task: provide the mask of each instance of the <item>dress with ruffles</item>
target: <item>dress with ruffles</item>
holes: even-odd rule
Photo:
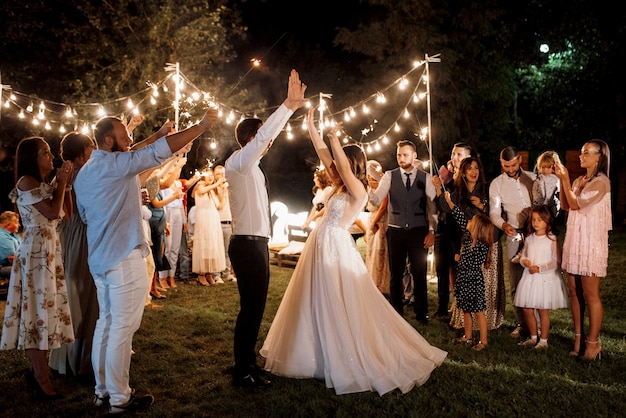
[[[11,192],[10,197],[17,204],[24,230],[21,243],[16,252],[8,290],[0,349],[30,349],[49,350],[74,341],[74,337],[63,267],[62,251],[57,233],[58,219],[49,220],[35,208],[35,204],[45,199],[53,197],[54,187],[42,182],[39,187],[28,191],[22,191],[16,188]]]
[[[609,178],[601,173],[588,180],[581,176],[574,181],[572,188],[576,198],[579,209],[568,211],[566,234],[563,248],[562,269],[570,274],[576,275],[605,277],[607,272],[609,247],[608,234],[612,229],[611,196],[611,186]]]
[[[516,291],[514,305],[519,307],[541,309],[556,309],[568,307],[567,289],[560,273],[560,253],[557,238],[553,234],[540,236],[533,234],[526,238],[520,261],[530,260],[531,264],[539,267],[539,272],[531,274],[528,268],[525,268]]]

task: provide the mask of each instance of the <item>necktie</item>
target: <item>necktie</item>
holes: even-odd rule
[[[406,184],[406,189],[409,190],[411,186],[410,173],[405,173],[406,177],[407,177],[406,180],[405,186]]]

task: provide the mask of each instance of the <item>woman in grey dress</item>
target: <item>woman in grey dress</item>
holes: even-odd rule
[[[76,200],[74,195],[72,199],[74,207],[71,218],[66,221],[61,222],[59,228],[70,310],[75,337],[74,343],[64,345],[51,351],[49,359],[49,366],[60,374],[87,375],[92,375],[91,354],[92,342],[96,321],[98,317],[98,306],[96,288],[88,266],[87,254],[86,226],[81,219],[75,204]],[[61,151],[63,160],[71,161],[74,166],[74,178],[96,147],[92,139],[86,135],[74,132],[65,135],[61,143]]]

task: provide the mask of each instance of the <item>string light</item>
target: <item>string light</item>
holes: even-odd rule
[[[182,72],[176,74],[169,73],[164,79],[157,82],[147,82],[147,88],[135,94],[106,102],[73,105],[37,99],[39,103],[39,111],[32,120],[33,126],[44,126],[47,131],[54,125],[58,125],[58,131],[63,133],[67,131],[65,124],[66,119],[74,119],[74,130],[81,126],[83,132],[90,133],[93,120],[83,118],[87,115],[107,116],[105,108],[116,109],[112,114],[120,114],[123,118],[127,113],[141,114],[139,104],[146,100],[152,106],[157,106],[161,91],[166,95],[175,87],[176,97],[167,101],[174,109],[178,109],[185,125],[190,126],[196,110],[209,106],[215,106],[218,110],[218,116],[225,124],[231,124],[245,117],[245,113],[219,102],[208,92],[200,90],[189,81]],[[320,122],[322,129],[334,126],[338,117],[344,121],[346,130],[355,129],[349,125],[361,123],[358,119],[368,114],[368,120],[372,120],[370,114],[384,111],[386,120],[390,119],[387,111],[379,107],[388,105],[390,97],[389,90],[396,85],[400,91],[406,90],[413,80],[414,86],[407,97],[407,102],[394,120],[374,136],[378,128],[360,129],[356,131],[371,135],[364,144],[365,150],[378,151],[390,141],[389,132],[399,133],[402,129],[398,119],[410,119],[411,115],[408,106],[422,101],[427,95],[420,86],[428,81],[425,73],[413,75],[415,71],[424,65],[425,61],[413,61],[413,68],[386,88],[375,92],[370,97],[336,112],[332,112],[327,101],[322,99],[318,106],[324,111],[325,120]],[[21,119],[25,119],[25,112],[33,113],[33,98],[7,88],[0,99],[3,108],[10,109],[6,114],[12,114]],[[295,117],[294,121],[300,119],[302,131],[306,131],[307,125],[305,116]],[[288,139],[295,137],[291,125],[287,124],[285,128]],[[342,139],[343,143],[356,142],[346,132]],[[267,109],[254,111],[255,118],[257,113],[266,113]],[[309,109],[313,103],[308,99],[305,105]],[[354,110],[361,107],[360,117]],[[419,137],[427,138],[428,130]],[[397,97],[390,101],[397,106]],[[253,62],[253,66],[260,64],[260,60]],[[371,107],[374,102],[379,106]],[[123,103],[127,111],[122,110]]]

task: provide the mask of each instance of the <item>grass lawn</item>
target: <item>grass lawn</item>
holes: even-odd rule
[[[602,294],[605,310],[605,317],[601,333],[602,359],[594,363],[581,362],[567,355],[573,344],[573,334],[569,309],[551,311],[552,328],[549,350],[540,351],[520,346],[508,335],[513,325],[513,316],[509,297],[504,326],[490,333],[489,347],[481,353],[450,343],[456,333],[444,322],[433,320],[426,327],[414,321],[408,310],[405,318],[431,343],[449,352],[448,357],[425,384],[404,395],[396,391],[381,397],[374,392],[338,396],[322,382],[311,379],[299,380],[275,377],[273,387],[266,390],[251,390],[231,387],[233,329],[238,309],[237,285],[230,283],[208,287],[180,284],[178,289],[167,292],[167,299],[157,302],[163,309],[146,309],[142,325],[134,338],[131,371],[131,384],[139,393],[150,392],[156,397],[155,404],[142,416],[159,417],[458,417],[464,416],[523,417],[621,417],[626,413],[626,229],[621,225],[612,235],[609,274],[602,281]],[[106,415],[106,410],[92,405],[93,383],[91,378],[53,376],[53,385],[67,395],[63,400],[44,403],[35,399],[24,377],[30,365],[23,351],[0,351],[0,417],[90,417]],[[294,269],[272,266],[270,291],[258,349],[262,343]],[[429,284],[429,299],[431,314],[436,304],[436,284]],[[2,300],[0,311],[5,312]]]

